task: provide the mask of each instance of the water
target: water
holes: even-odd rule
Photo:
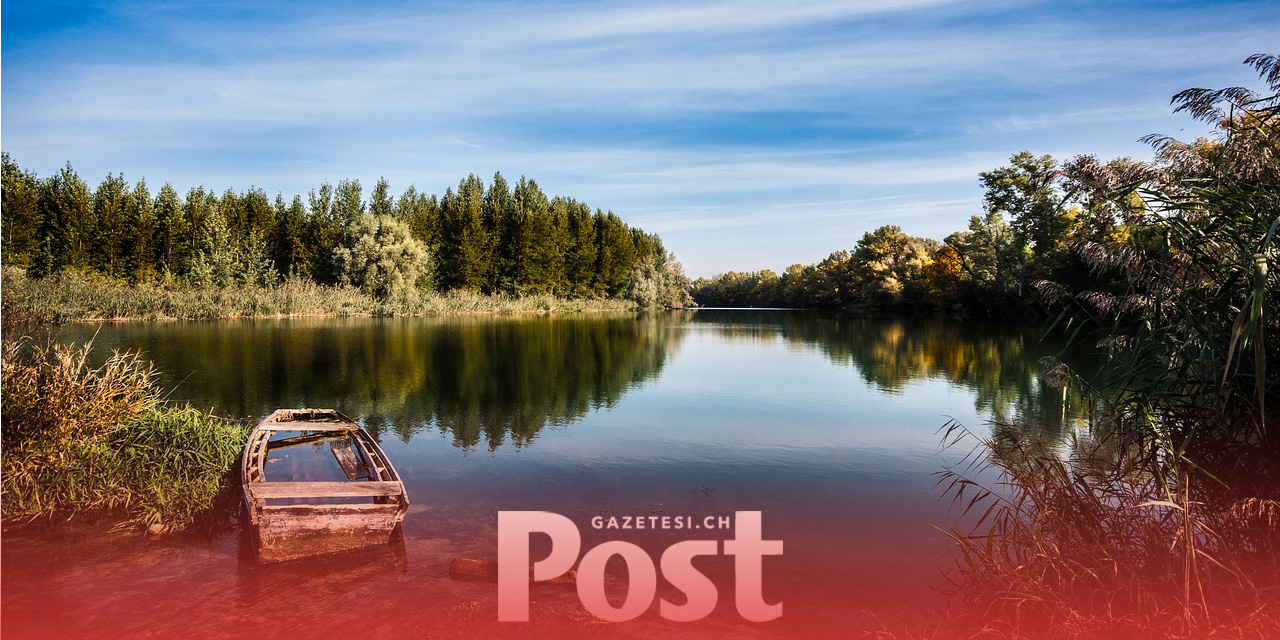
[[[440,637],[624,635],[634,637],[737,635],[822,637],[879,628],[878,618],[917,620],[943,607],[946,537],[930,526],[956,523],[932,475],[967,451],[941,450],[940,426],[953,418],[981,433],[990,419],[1012,420],[1056,438],[1074,427],[1072,399],[1036,380],[1037,360],[1058,350],[1030,330],[1001,325],[880,320],[811,312],[706,310],[665,314],[384,319],[299,319],[70,326],[57,331],[64,341],[94,338],[98,349],[140,349],[154,363],[171,398],[253,421],[280,407],[334,407],[358,419],[377,437],[403,477],[413,503],[403,526],[404,548],[260,568],[247,562],[238,533],[182,535],[156,541],[91,526],[6,529],[3,548],[3,634],[6,638],[58,636],[322,637],[340,628],[357,637]],[[784,541],[784,554],[764,559],[763,599],[784,604],[784,616],[769,623],[745,623],[735,608],[733,560],[719,555],[694,561],[720,592],[717,607],[704,621],[680,624],[660,618],[658,602],[633,622],[602,626],[585,613],[572,588],[534,587],[530,623],[496,623],[496,584],[451,581],[446,570],[452,557],[495,559],[498,510],[545,510],[571,517],[582,533],[584,549],[615,538],[635,542],[656,558],[674,541],[729,538],[733,532],[592,530],[592,516],[731,516],[738,511],[761,511],[765,539]],[[609,593],[622,600],[628,574],[615,557]],[[684,602],[679,593],[660,580],[658,596]],[[535,536],[534,559],[547,552],[547,540]]]

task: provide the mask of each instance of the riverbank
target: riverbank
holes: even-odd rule
[[[248,428],[187,406],[164,403],[153,368],[134,353],[116,353],[96,369],[88,364],[91,345],[36,344],[23,340],[6,342],[3,349],[3,451],[0,484],[2,514],[6,523],[39,518],[70,517],[87,512],[116,513],[125,524],[162,532],[188,527],[202,518],[230,495],[228,476],[243,445]]]
[[[519,313],[543,313],[635,310],[634,302],[615,299],[566,299],[548,295],[515,297],[459,291],[444,293],[416,292],[398,300],[382,301],[354,287],[321,285],[305,279],[289,279],[271,286],[235,286],[216,288],[188,288],[129,284],[121,281],[92,277],[69,271],[43,278],[32,278],[20,269],[5,266],[2,271],[2,312],[4,324],[57,324],[79,321],[144,321],[182,319],[257,318],[300,316],[416,316]]]

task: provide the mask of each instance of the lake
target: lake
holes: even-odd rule
[[[969,452],[967,447],[943,450],[940,428],[952,418],[983,435],[996,418],[1060,439],[1077,427],[1073,400],[1036,379],[1039,359],[1060,349],[1032,329],[1000,324],[909,321],[820,312],[705,309],[658,314],[246,320],[75,325],[56,329],[59,340],[94,340],[100,357],[112,349],[139,349],[154,363],[171,398],[252,422],[282,407],[333,407],[353,416],[375,435],[405,481],[412,504],[403,526],[403,545],[282,565],[256,566],[246,559],[244,538],[233,528],[150,539],[90,523],[6,528],[3,547],[3,636],[18,637],[407,637],[676,636],[835,637],[880,628],[880,620],[918,620],[944,607],[947,538],[933,527],[957,523],[933,475]],[[764,623],[745,622],[735,608],[734,564],[728,556],[702,556],[695,563],[719,591],[715,610],[697,623],[674,623],[660,617],[658,600],[634,621],[602,625],[584,611],[573,588],[533,587],[529,623],[497,623],[496,584],[450,580],[451,558],[497,559],[497,516],[500,510],[551,511],[577,523],[585,550],[608,540],[633,541],[656,559],[670,544],[687,539],[727,539],[732,532],[594,530],[592,517],[659,516],[706,518],[759,510],[765,539],[784,541],[784,553],[763,560],[763,600],[784,605],[783,617]],[[627,571],[614,557],[606,589],[619,599],[626,593]],[[660,579],[657,596],[684,602],[678,591]],[[534,560],[548,552],[549,540],[534,536]]]

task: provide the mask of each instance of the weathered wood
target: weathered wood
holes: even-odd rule
[[[325,422],[310,422],[303,421],[299,422],[272,422],[260,424],[257,428],[261,430],[270,431],[355,431],[360,428],[357,424],[351,423]]]
[[[399,510],[399,506],[394,504],[360,503],[362,504],[326,504],[308,505],[304,504],[276,505],[267,505],[261,510],[264,515],[298,516],[321,515],[378,515],[382,514],[395,515]]]
[[[403,484],[398,482],[303,482],[249,482],[247,488],[254,499],[272,498],[298,498],[398,496],[403,494]]]
[[[349,417],[330,409],[284,409],[276,411],[257,425],[249,437],[242,458],[241,481],[253,534],[255,556],[260,563],[351,549],[370,544],[387,543],[408,510],[409,501],[398,475],[375,440]],[[346,438],[349,447],[332,447],[332,451],[348,482],[264,481],[267,450]],[[361,504],[267,504],[268,500],[308,499],[365,498]],[[280,431],[300,431],[301,435],[271,442],[271,435]],[[357,481],[361,478],[377,481]]]
[[[392,530],[369,530],[361,529],[338,531],[332,530],[277,533],[266,533],[261,536],[261,543],[256,549],[258,561],[266,563],[278,562],[329,554],[348,552],[386,544],[391,541]]]
[[[271,440],[267,442],[267,447],[271,451],[321,442],[328,440],[339,440],[348,438],[347,434],[337,434],[325,431],[326,432],[317,432],[276,440]]]
[[[308,514],[286,514],[267,510],[262,513],[258,531],[263,536],[281,534],[323,531],[363,531],[367,532],[380,531],[391,531],[399,522],[398,514],[393,510],[389,512],[337,512],[327,511]],[[372,507],[384,505],[366,505]]]
[[[345,447],[334,447],[330,449],[332,453],[343,472],[349,481],[354,481],[360,479],[371,479],[367,471],[362,471],[364,466],[357,458],[356,454],[350,446]]]
[[[493,582],[498,582],[498,564],[492,561],[464,558],[454,558],[450,564],[449,572],[452,579],[461,580]],[[533,580],[533,567],[529,566],[529,583],[536,585],[575,585],[577,572],[570,571],[549,580],[537,581]]]

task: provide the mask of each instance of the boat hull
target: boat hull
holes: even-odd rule
[[[256,561],[266,563],[348,551],[388,543],[404,518],[409,502],[400,478],[376,442],[353,421],[332,409],[279,410],[258,425],[251,433],[242,456],[242,479],[248,524],[252,531]],[[324,451],[327,445],[338,477],[337,481],[268,477],[267,464],[286,459],[280,452],[293,447],[308,452]]]

